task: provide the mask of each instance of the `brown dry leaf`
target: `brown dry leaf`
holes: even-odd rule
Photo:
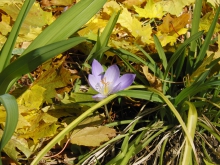
[[[47,4],[50,4],[50,6],[54,5],[55,6],[68,6],[73,4],[75,0],[49,0],[49,3],[48,0],[44,0],[43,2]]]
[[[81,145],[85,146],[94,147],[100,146],[102,143],[107,141],[111,139],[111,138],[116,136],[116,130],[105,126],[101,126],[97,127],[87,127],[78,131],[78,132],[72,134],[71,137],[71,141],[69,141],[73,144]]]
[[[130,8],[134,6],[135,4],[135,6],[139,6],[145,2],[147,0],[125,0],[123,3],[126,8]]]
[[[159,26],[158,27],[158,31],[160,31],[166,33],[176,32],[176,33],[181,29],[183,28],[189,23],[190,15],[189,13],[183,13],[181,16],[174,18],[169,15],[171,14],[167,14],[163,19],[163,23]]]
[[[151,87],[152,87],[162,92],[162,84],[161,80],[160,80],[155,76],[153,74],[149,73],[148,68],[147,66],[143,66],[143,68],[142,66],[143,72],[146,78],[149,82]]]

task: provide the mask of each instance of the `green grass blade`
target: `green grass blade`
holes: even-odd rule
[[[148,100],[154,102],[163,102],[163,100],[157,95],[153,92],[141,90],[122,90],[124,91],[120,91],[116,93],[120,96],[130,97],[139,99],[143,99]]]
[[[180,56],[183,51],[184,51],[186,46],[188,45],[193,41],[198,39],[203,33],[204,32],[199,32],[195,34],[189,38],[185,40],[185,42],[178,47],[178,48],[172,56],[168,63],[167,68],[165,68],[164,79],[166,79],[168,74],[170,70],[173,66],[173,65]]]
[[[160,96],[169,107],[170,109],[176,117],[182,127],[183,131],[184,131],[187,138],[191,146],[196,159],[197,164],[199,162],[198,159],[197,155],[193,141],[193,140],[183,120],[179,113],[174,106],[164,94],[153,88],[148,88],[149,91],[154,92]]]
[[[160,59],[162,62],[162,64],[165,70],[167,67],[167,59],[164,52],[163,48],[159,40],[156,35],[153,35],[154,42],[159,55]]]
[[[18,15],[11,31],[1,51],[0,58],[0,74],[4,68],[10,63],[11,55],[13,49],[19,32],[21,26],[25,18],[28,13],[28,12],[35,1],[36,0],[29,0],[25,1]]]
[[[23,56],[22,56],[12,63],[5,68],[0,75],[0,94],[4,94],[10,83],[14,78],[19,77],[34,70],[37,67],[44,62],[55,56],[59,54],[86,40],[85,38],[81,37],[76,37],[74,38],[58,42],[39,48],[34,50]]]
[[[202,62],[206,54],[206,52],[209,46],[211,39],[211,38],[213,35],[214,30],[219,17],[220,9],[220,5],[217,9],[215,16],[209,29],[204,42],[200,50],[199,54],[196,59],[196,61],[194,67],[195,68],[197,68],[200,62]]]
[[[94,58],[100,61],[102,59],[103,53],[104,52],[100,53],[95,53],[97,52],[101,49],[105,48],[107,46],[110,36],[111,35],[114,28],[117,22],[120,12],[115,13],[115,11],[112,15],[100,37],[98,35],[98,39],[96,43],[90,53],[86,60],[87,61],[91,59],[91,58],[95,59]]]
[[[137,77],[141,80],[143,84],[147,85],[148,83],[145,78],[143,78],[137,70],[124,58],[120,55],[118,53],[118,57],[124,62],[126,66],[136,74],[136,78]]]
[[[18,106],[16,100],[14,96],[7,94],[5,94],[0,96],[0,101],[3,105],[5,108],[7,113],[5,125],[4,132],[1,139],[0,146],[0,153],[4,147],[11,138],[16,128],[19,116],[18,110]],[[1,161],[0,163],[1,165]]]
[[[188,104],[189,108],[187,120],[187,128],[192,139],[194,139],[197,123],[198,119],[197,121],[197,111],[193,103],[187,101],[184,103]],[[192,162],[192,148],[187,138],[186,137],[186,141],[183,155],[182,162],[182,164],[189,164],[187,163]]]
[[[191,31],[191,35],[193,35],[197,33],[199,28],[200,19],[201,15],[202,3],[204,1],[198,0],[196,0],[195,5],[195,7],[193,11],[192,26]],[[193,54],[192,55],[193,57],[196,50],[196,45],[197,45],[196,41],[192,41],[190,46],[190,50]]]
[[[74,120],[67,126],[57,135],[39,152],[35,158],[31,163],[31,165],[37,165],[39,162],[50,149],[57,143],[62,140],[67,133],[68,133],[74,128],[88,116],[96,110],[102,106],[106,104],[113,99],[117,97],[117,95],[115,94],[113,94],[101,101],[96,104],[90,108]]]
[[[127,60],[132,61],[137,63],[139,62],[149,67],[150,70],[154,72],[156,76],[161,77],[159,78],[163,79],[163,74],[161,70],[157,67],[155,67],[155,65],[149,62],[147,62],[142,59],[136,55],[127,51],[128,50],[121,49],[117,49],[119,50],[111,50],[115,53],[120,57],[122,57],[124,59],[129,59]]]
[[[195,94],[205,90],[209,88],[212,88],[214,86],[219,86],[220,82],[220,81],[211,81],[213,82],[202,83],[202,84],[199,82],[196,83],[191,86],[186,88],[179,93],[178,96],[176,96],[174,104],[176,106],[181,102],[186,100],[195,95]]]
[[[146,57],[146,58],[151,62],[146,65],[152,70],[150,71],[154,71],[152,72],[157,75],[158,77],[159,75],[159,78],[163,79],[163,74],[157,64],[154,60],[144,49],[139,46],[140,45],[135,44],[138,48]],[[134,57],[138,57],[138,58],[140,57],[136,56]],[[141,57],[140,59],[142,60]]]
[[[37,37],[25,51],[22,55],[23,55],[35,49],[48,44],[66,39],[73,34],[78,30],[92,18],[102,7],[105,4],[106,0],[81,0],[81,1],[72,6],[71,8],[63,13],[49,26]]]

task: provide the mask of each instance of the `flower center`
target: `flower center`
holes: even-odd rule
[[[96,88],[100,93],[104,95],[108,95],[109,93],[109,88],[110,82],[107,82],[106,77],[104,77],[101,81],[101,83],[98,83],[96,87]]]
[[[109,84],[111,83],[106,81],[106,77],[104,77],[101,81],[102,85],[103,83],[102,90],[103,94],[106,95],[109,93]]]

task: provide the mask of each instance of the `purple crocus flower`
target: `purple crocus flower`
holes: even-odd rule
[[[92,74],[89,74],[88,79],[90,86],[100,94],[98,94],[93,96],[93,98],[97,101],[99,101],[105,98],[109,95],[115,93],[128,87],[132,84],[136,75],[134,74],[124,74],[124,75],[120,77],[120,72],[118,66],[115,64],[111,66],[107,69],[105,73],[104,72],[102,65],[96,60],[94,58],[92,65]]]

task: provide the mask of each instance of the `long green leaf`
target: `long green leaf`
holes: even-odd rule
[[[25,18],[28,13],[28,12],[35,1],[36,0],[29,0],[25,1],[18,15],[11,31],[1,51],[0,58],[0,74],[4,68],[10,63],[11,55],[13,49],[19,32],[21,26]]]
[[[160,59],[162,62],[162,64],[165,70],[167,67],[167,59],[164,52],[163,48],[159,40],[156,35],[153,35],[153,37],[157,51],[159,55]]]
[[[183,131],[184,131],[187,138],[191,146],[196,159],[197,164],[199,162],[198,159],[197,155],[193,141],[193,140],[183,120],[181,116],[174,106],[170,101],[164,94],[157,90],[153,88],[148,88],[149,91],[154,92],[161,97],[164,101],[165,102],[166,102],[170,109],[176,117],[182,127]]]
[[[161,70],[159,69],[155,63],[149,63],[152,61],[148,62],[147,62],[142,59],[136,55],[126,50],[122,49],[116,49],[118,50],[113,50],[113,52],[114,52],[121,56],[125,59],[127,59],[132,58],[137,60],[137,62],[140,62],[145,65],[149,67],[149,69],[153,71],[154,72],[156,76],[161,77],[159,78],[163,79],[163,74]],[[134,62],[136,62],[135,60]]]
[[[40,48],[36,49],[21,57],[6,67],[0,74],[0,94],[4,94],[5,93],[9,83],[15,78],[32,71],[35,69],[44,62],[53,57],[59,54],[86,40],[85,38],[80,37],[76,37],[74,38],[57,42]]]
[[[7,114],[5,125],[4,132],[1,139],[0,146],[0,154],[4,147],[11,138],[16,128],[18,122],[18,118],[19,116],[17,103],[15,98],[14,97],[14,96],[7,94],[5,94],[0,96],[0,101],[4,106],[6,110]],[[1,159],[0,160],[0,165],[2,164]],[[1,153],[0,155],[1,157]]]
[[[154,102],[163,102],[163,100],[157,95],[153,92],[141,90],[122,90],[124,91],[120,91],[116,93],[120,96],[123,96],[135,98],[148,100]]]
[[[206,52],[209,46],[211,38],[213,35],[214,30],[219,17],[220,10],[220,6],[219,6],[216,12],[215,16],[209,29],[204,42],[200,50],[199,54],[196,59],[196,61],[194,67],[195,68],[196,68],[201,64],[198,64],[202,61],[203,61],[204,58],[206,54]]]
[[[175,99],[174,105],[176,106],[181,102],[186,100],[195,95],[195,94],[205,90],[209,88],[212,88],[214,86],[219,86],[220,82],[220,80],[216,81],[208,82],[202,84],[199,82],[196,83],[189,87],[188,87],[181,91]]]
[[[81,0],[81,1],[72,6],[71,8],[62,14],[49,26],[37,37],[25,51],[22,55],[23,55],[35,49],[48,44],[66,39],[73,34],[78,30],[92,18],[102,7],[105,4],[106,0]]]
[[[102,33],[100,37],[98,35],[99,39],[99,42],[97,41],[90,53],[89,56],[88,56],[86,61],[91,59],[92,57],[96,59],[101,60],[102,56],[103,56],[103,52],[99,54],[93,54],[95,53],[101,49],[105,48],[107,46],[110,36],[111,35],[114,28],[117,22],[120,12],[116,13],[114,12],[111,17],[110,20],[109,20],[107,25]]]
[[[193,35],[197,33],[199,28],[200,19],[201,15],[202,5],[203,1],[199,0],[196,0],[195,5],[195,7],[193,11],[193,17],[192,22],[191,35]],[[196,41],[192,41],[190,47],[190,51],[194,53],[193,54],[192,53],[193,57],[196,50],[196,45],[197,45]]]
[[[187,128],[192,139],[194,139],[196,129],[197,121],[198,121],[197,118],[197,111],[193,103],[187,101],[184,103],[188,104],[189,108],[187,120]],[[187,138],[185,138],[186,140],[185,147],[182,160],[182,164],[189,164],[189,162],[192,162],[192,148]]]
[[[173,65],[180,56],[182,52],[183,50],[184,52],[185,47],[191,43],[193,41],[198,39],[203,33],[204,32],[199,32],[195,34],[189,38],[185,40],[185,42],[178,47],[178,48],[172,56],[168,63],[167,68],[165,68],[164,79],[166,80],[168,74],[170,70],[173,66]]]

